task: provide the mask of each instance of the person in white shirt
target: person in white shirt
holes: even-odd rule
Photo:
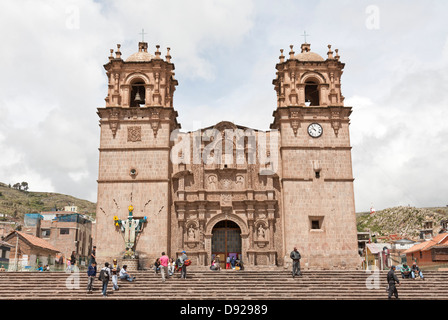
[[[123,280],[127,280],[131,282],[136,280],[136,277],[132,277],[127,271],[127,265],[123,265],[123,266],[120,271],[120,279]]]

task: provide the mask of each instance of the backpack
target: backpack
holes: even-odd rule
[[[101,281],[107,281],[109,280],[109,276],[108,272],[104,269],[103,268],[100,272],[98,279]]]

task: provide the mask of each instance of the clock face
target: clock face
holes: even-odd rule
[[[317,138],[321,136],[323,132],[323,130],[322,126],[316,123],[314,123],[309,125],[308,130],[309,135],[314,138]]]

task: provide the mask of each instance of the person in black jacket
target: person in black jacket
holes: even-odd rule
[[[76,252],[74,251],[73,250],[70,258],[71,260],[72,271],[73,269],[73,268],[76,264]]]
[[[293,261],[292,272],[293,279],[295,276],[296,275],[301,276],[300,262],[301,256],[297,249],[297,247],[294,247],[294,250],[290,253],[290,257]]]
[[[394,266],[393,265],[387,275],[388,291],[388,299],[392,299],[391,298],[393,294],[398,300],[398,292],[396,286],[396,282],[399,286],[400,283],[398,279],[395,274],[395,271],[396,267]]]

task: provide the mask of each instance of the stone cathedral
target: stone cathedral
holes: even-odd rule
[[[116,50],[111,49],[108,63],[104,65],[108,79],[108,89],[105,106],[98,109],[101,130],[100,139],[96,234],[97,260],[101,263],[125,256],[125,242],[138,255],[140,268],[149,268],[163,251],[175,259],[184,249],[195,266],[209,266],[212,258],[219,258],[222,263],[229,256],[237,256],[247,267],[288,266],[291,262],[289,254],[296,246],[302,255],[302,268],[325,269],[358,267],[357,238],[349,125],[352,108],[345,106],[341,88],[341,78],[344,67],[337,50],[333,51],[329,45],[326,59],[311,51],[310,44],[302,44],[300,53],[296,54],[292,45],[286,57],[281,49],[273,84],[278,99],[269,131],[262,131],[225,121],[193,132],[182,132],[173,98],[177,83],[169,47],[164,59],[158,45],[154,53],[148,53],[148,43],[140,41],[137,52],[123,60],[119,44]],[[138,220],[138,230],[122,229],[118,221]]]

